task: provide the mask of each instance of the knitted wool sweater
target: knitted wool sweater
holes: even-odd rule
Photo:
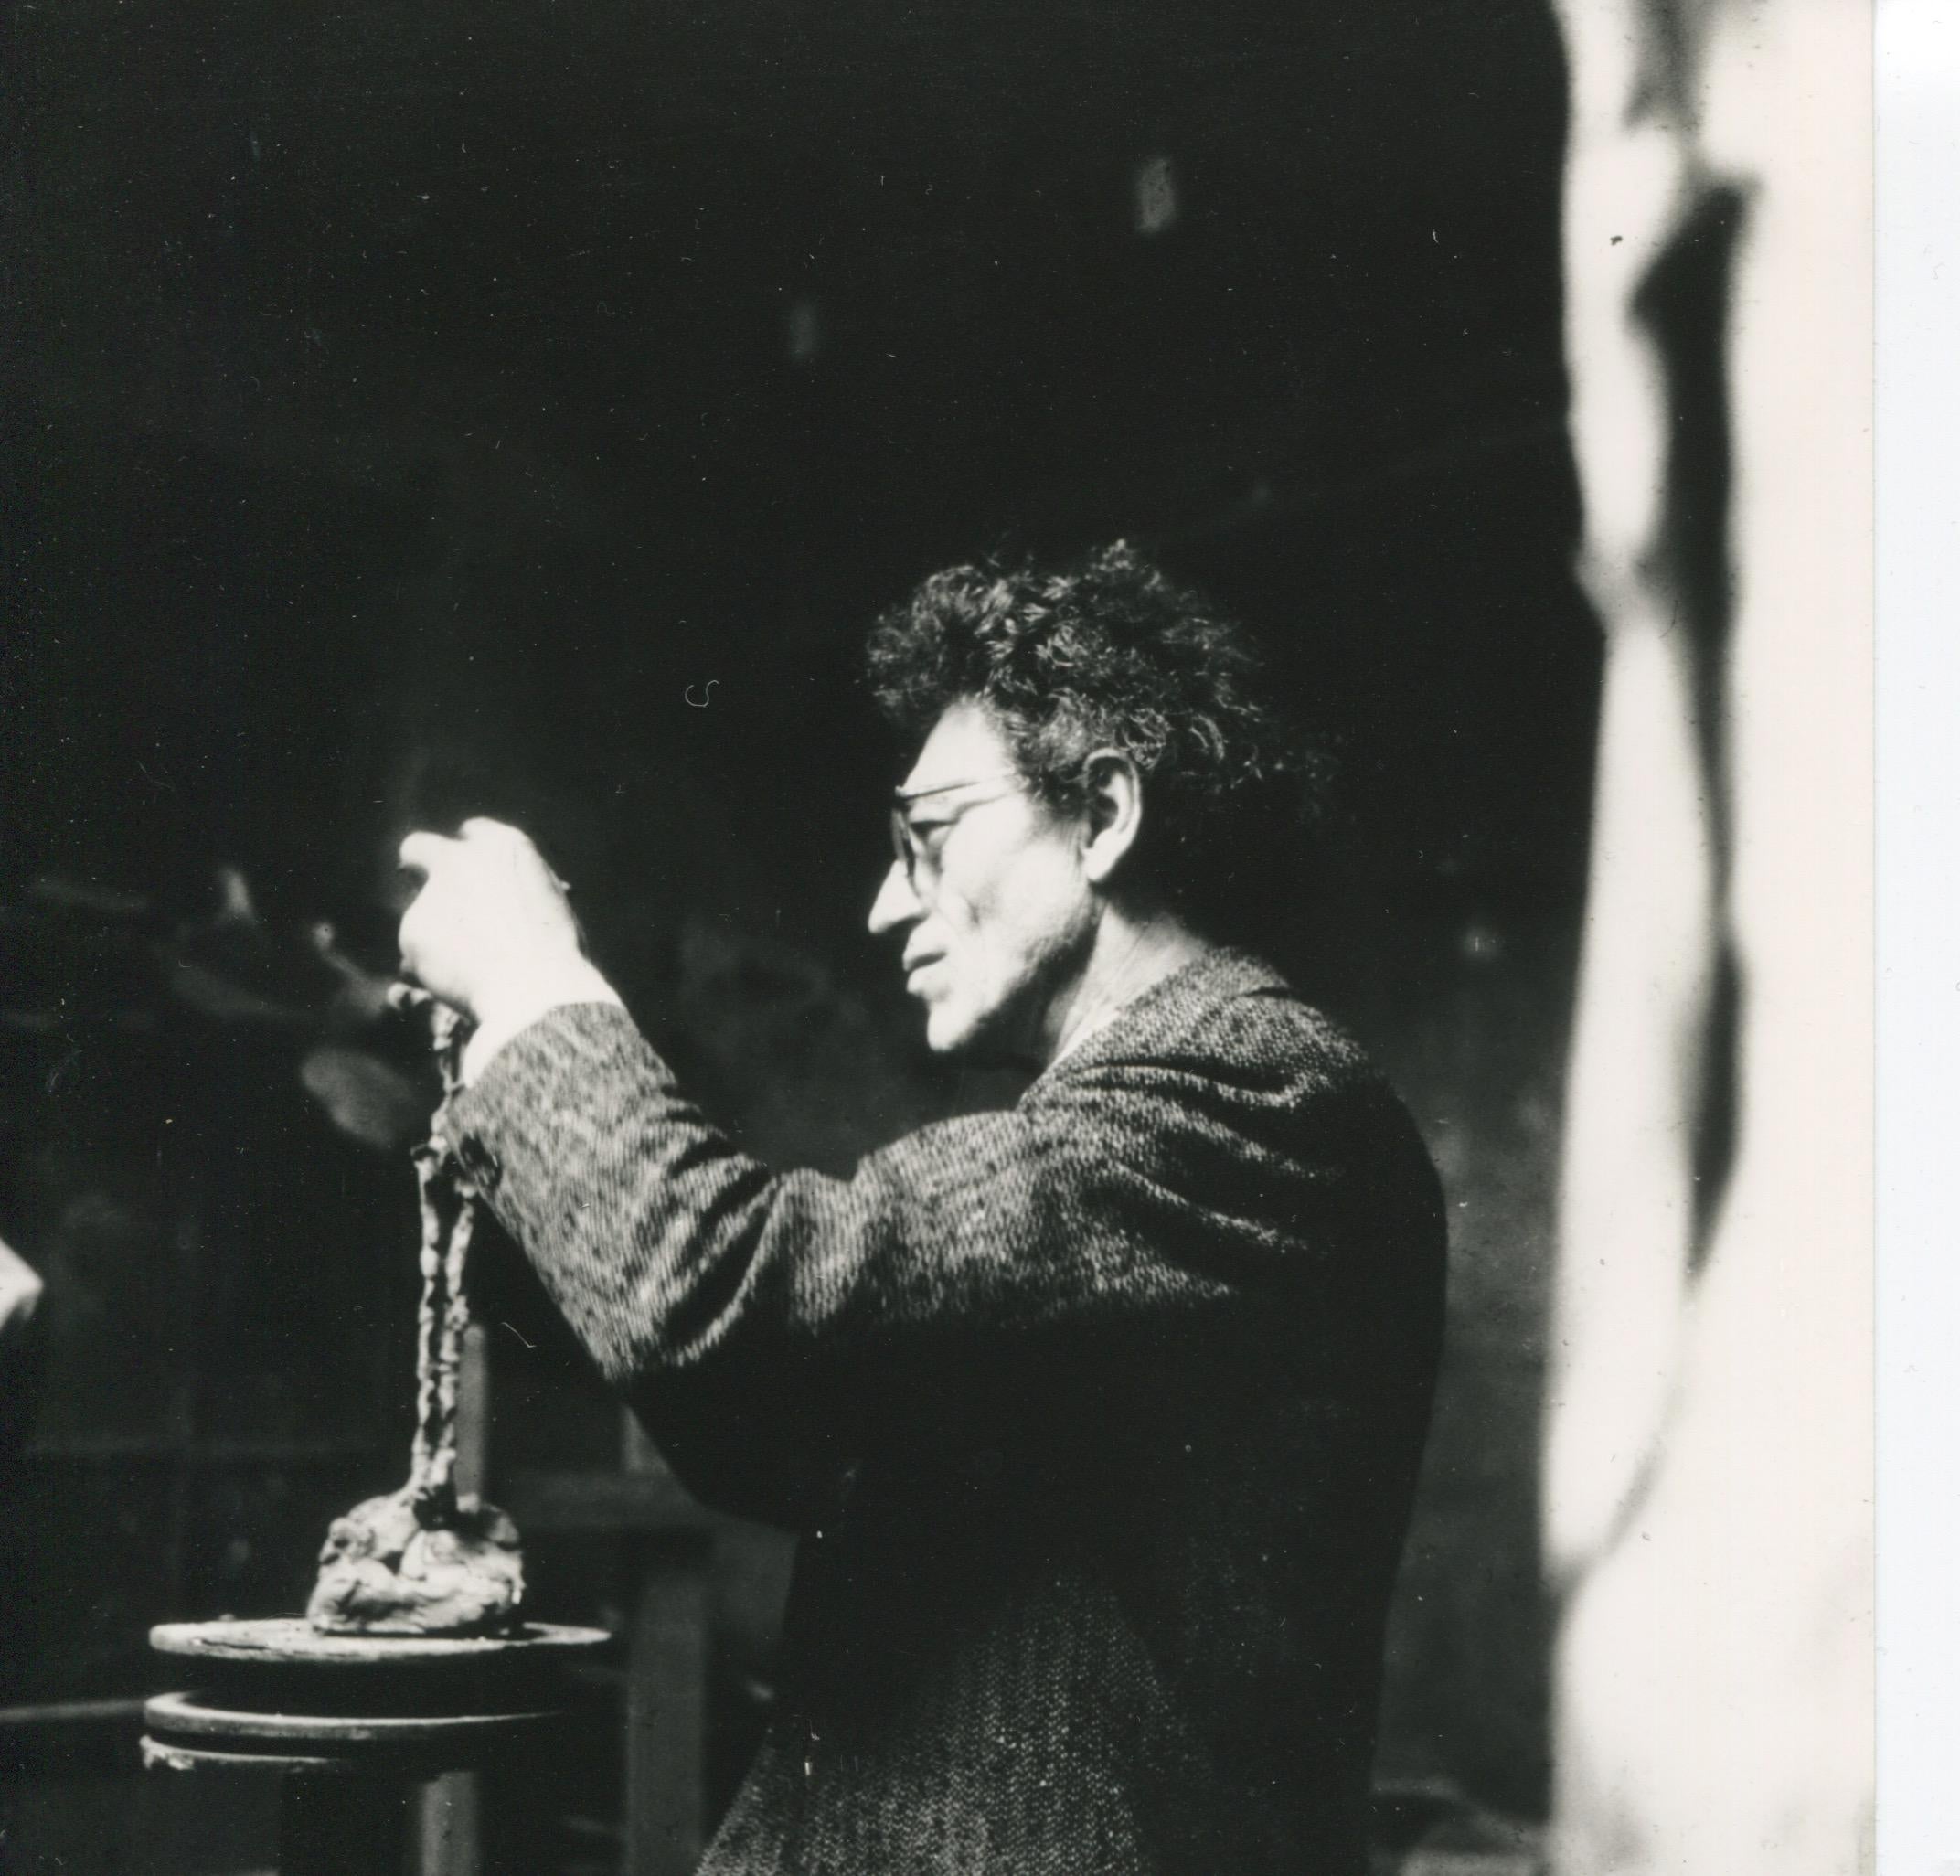
[[[1426,1428],[1441,1330],[1445,1235],[1437,1179],[1408,1114],[1349,1040],[1255,959],[1219,951],[1164,980],[1035,1081],[1015,1108],[932,1125],[868,1157],[850,1179],[771,1170],[738,1151],[691,1105],[628,1018],[608,1006],[560,1009],[507,1044],[445,1114],[444,1129],[575,1330],[702,1498],[803,1532],[784,1632],[781,1701],[757,1760],[702,1865],[702,1876],[1351,1876],[1361,1870],[1385,1615]]]

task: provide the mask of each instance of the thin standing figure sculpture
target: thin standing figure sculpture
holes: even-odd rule
[[[315,1630],[336,1634],[485,1635],[510,1629],[521,1613],[525,1585],[517,1532],[505,1513],[473,1496],[458,1496],[455,1479],[459,1380],[468,1308],[463,1278],[479,1197],[438,1125],[414,1154],[421,1196],[422,1288],[418,1330],[417,1421],[409,1482],[395,1492],[366,1500],[332,1523],[306,1615]],[[466,1023],[460,1014],[418,990],[399,985],[391,995],[397,1007],[427,1010],[446,1098],[457,1090]]]

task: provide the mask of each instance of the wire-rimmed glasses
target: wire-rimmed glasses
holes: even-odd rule
[[[890,812],[889,825],[894,858],[915,897],[926,897],[939,885],[940,857],[948,831],[970,810],[1007,798],[1018,788],[1019,776],[1004,772],[896,794]],[[947,807],[933,807],[931,819],[918,821],[913,815],[915,805],[965,789],[981,788],[996,783],[1004,784],[988,793]]]

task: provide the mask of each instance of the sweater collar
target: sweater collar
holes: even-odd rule
[[[1290,989],[1284,977],[1270,964],[1252,953],[1229,946],[1213,946],[1133,997],[1093,1033],[1047,1068],[1029,1084],[1031,1089],[1112,1057],[1150,1052],[1152,1044],[1185,1029],[1209,1009],[1241,996]]]

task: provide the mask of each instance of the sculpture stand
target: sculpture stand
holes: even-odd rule
[[[569,1708],[556,1672],[567,1659],[609,1641],[604,1631],[518,1622],[524,1588],[515,1530],[500,1512],[458,1495],[471,1441],[459,1442],[467,1306],[463,1277],[478,1197],[438,1132],[416,1153],[422,1224],[417,1428],[408,1486],[335,1520],[306,1617],[164,1625],[151,1630],[152,1647],[183,1664],[196,1690],[162,1694],[145,1703],[144,1764],[180,1771],[240,1768],[281,1775],[280,1868],[283,1876],[403,1876],[419,1788],[447,1774],[485,1771],[535,1758]],[[461,1832],[422,1830],[418,1876],[478,1876],[473,1800]],[[429,1015],[445,1094],[458,1089],[464,1022],[421,992],[398,986],[390,1000]]]
[[[610,1640],[602,1630],[531,1624],[504,1636],[459,1639],[321,1635],[300,1618],[161,1625],[151,1632],[152,1647],[181,1666],[197,1690],[160,1695],[145,1704],[144,1764],[171,1770],[247,1769],[282,1775],[279,1871],[285,1876],[396,1876],[404,1869],[418,1787],[444,1773],[506,1767],[534,1752],[569,1712],[562,1667]]]

